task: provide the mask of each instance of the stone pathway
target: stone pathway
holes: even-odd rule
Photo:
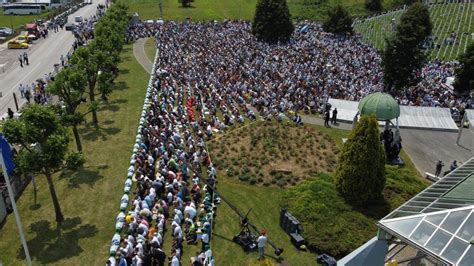
[[[445,165],[443,171],[448,169],[453,160],[457,160],[459,165],[466,161],[474,156],[474,131],[472,127],[468,129],[464,129],[460,141],[460,146],[456,145],[458,133],[454,132],[446,132],[430,130],[410,129],[401,129],[402,144],[403,148],[409,156],[422,176],[425,176],[425,172],[433,173],[435,169],[435,165],[438,160],[442,160]],[[144,47],[146,39],[139,39],[134,43],[133,48],[134,55],[138,61],[149,74],[152,68],[152,63],[146,55]],[[301,115],[303,122],[316,125],[324,125],[324,120],[313,116],[305,115]],[[338,123],[332,127],[347,130],[352,130],[352,124],[346,123]]]

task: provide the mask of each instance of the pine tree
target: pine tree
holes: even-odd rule
[[[335,175],[335,183],[337,189],[346,201],[356,206],[360,206],[367,203],[370,203],[381,198],[385,183],[385,163],[386,157],[380,139],[378,125],[377,121],[375,117],[362,116],[355,128],[350,134],[347,141],[344,145],[338,164]]]
[[[456,91],[461,94],[465,94],[471,92],[469,91],[474,91],[474,44],[470,44],[467,49],[466,52],[459,57],[459,61],[461,65],[455,72],[455,78],[454,87]]]
[[[366,0],[366,1],[365,5],[368,10],[373,11],[378,11],[382,10],[382,1],[380,0]]]
[[[353,21],[348,12],[341,5],[337,5],[332,9],[328,11],[328,15],[327,19],[323,22],[323,28],[326,32],[330,32],[335,34],[339,34],[352,33],[353,31],[352,25]]]
[[[400,90],[407,86],[409,86],[416,82],[415,72],[421,68],[426,61],[426,55],[422,47],[424,40],[431,34],[432,26],[428,9],[423,5],[419,3],[414,3],[401,17],[400,22],[394,35],[386,38],[386,46],[382,56],[382,65],[384,72],[384,80],[387,91]]]
[[[287,5],[286,0],[259,0],[257,4],[254,20],[252,27],[252,32],[258,40],[271,43],[282,42],[286,42],[289,40],[294,28],[291,19],[291,15]]]

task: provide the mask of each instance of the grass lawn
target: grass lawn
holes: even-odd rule
[[[182,8],[177,0],[163,0],[163,18],[169,20],[183,20],[189,17],[195,20],[207,20],[240,19],[253,20],[254,13],[257,0],[241,0],[237,1],[227,0],[195,0],[190,8]],[[326,16],[327,10],[337,4],[341,4],[347,8],[351,15],[356,16],[368,15],[368,11],[365,8],[365,0],[352,0],[348,1],[336,0],[288,0],[288,5],[293,18],[300,17],[306,19],[321,20]],[[130,6],[130,12],[137,12],[141,19],[157,19],[160,15],[158,2],[153,0],[133,0],[125,2]],[[390,8],[393,6],[394,0],[386,1],[385,7]]]
[[[376,235],[376,228],[375,223],[386,214],[425,188],[429,184],[419,174],[406,154],[402,152],[401,157],[407,164],[402,167],[386,165],[387,180],[384,192],[384,202],[365,210],[356,210],[342,199],[338,194],[333,183],[331,174],[319,174],[307,176],[301,184],[287,188],[281,188],[267,184],[262,186],[258,184],[251,185],[234,177],[228,177],[225,170],[221,169],[217,163],[219,178],[218,189],[222,195],[233,203],[245,213],[251,207],[250,221],[254,222],[257,227],[268,229],[270,238],[280,247],[286,249],[282,257],[291,265],[314,265],[315,253],[299,251],[293,247],[289,240],[289,236],[279,227],[279,212],[281,207],[285,207],[301,221],[305,230],[303,234],[309,242],[309,246],[316,252],[326,252],[338,257],[342,256]],[[256,253],[246,254],[230,239],[239,231],[238,217],[224,202],[218,208],[212,246],[218,264],[227,265],[251,265],[258,263],[255,259]],[[330,136],[338,149],[342,149],[342,138],[347,136],[349,131],[337,129],[328,129],[321,126],[305,125]],[[220,146],[212,140],[209,145],[213,160],[222,152]],[[272,256],[273,250],[268,245],[266,252]],[[257,134],[252,130],[245,130],[246,134]],[[275,264],[275,259],[271,258],[269,262]],[[254,154],[264,154],[257,150]],[[277,149],[275,153],[283,152]]]
[[[135,60],[131,45],[126,45],[122,54],[123,62],[119,65],[120,74],[116,81],[118,89],[110,96],[110,104],[98,112],[100,127],[82,126],[80,130],[87,162],[84,169],[70,175],[55,178],[56,191],[66,220],[60,228],[56,228],[52,203],[45,179],[41,177],[36,178],[39,188],[37,205],[33,205],[33,186],[28,186],[18,202],[18,206],[30,251],[34,264],[79,265],[103,265],[108,257],[110,242],[114,232],[115,218],[119,210],[119,205],[134,140],[149,76]],[[0,260],[6,265],[24,265],[19,237],[14,218],[11,214],[0,230]]]
[[[149,38],[146,40],[145,47],[145,51],[146,55],[151,62],[155,62],[154,61],[156,50],[155,38]]]
[[[453,60],[459,57],[463,53],[465,49],[472,41],[471,35],[474,31],[474,22],[472,19],[472,14],[474,7],[474,3],[454,3],[445,5],[443,4],[429,6],[430,16],[433,27],[432,34],[435,38],[435,43],[442,45],[434,49],[430,49],[429,54],[432,59],[436,58],[447,61]],[[385,45],[385,38],[393,34],[392,27],[393,23],[392,20],[398,23],[403,12],[392,12],[355,25],[354,30],[362,34],[364,41],[373,45],[379,49],[384,49]],[[452,32],[457,33],[456,43],[452,45],[444,45],[443,40],[449,37]]]
[[[15,16],[9,15],[4,15],[3,10],[0,10],[0,27],[6,27],[10,28],[15,29],[21,26],[24,26],[24,24],[31,22],[40,17],[46,16],[47,14],[48,13],[44,13],[41,15],[26,15],[18,16],[20,15]]]

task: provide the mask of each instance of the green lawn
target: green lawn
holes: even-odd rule
[[[429,51],[429,55],[433,59],[437,58],[445,61],[453,60],[463,53],[466,48],[472,41],[471,35],[474,31],[474,20],[472,19],[474,7],[474,3],[454,3],[456,4],[438,5],[433,5],[429,7],[430,15],[433,28],[432,33],[435,37],[435,43],[442,44],[444,39],[448,37],[453,32],[458,35],[454,45],[443,45]],[[385,45],[385,38],[393,33],[392,21],[398,22],[403,12],[394,12],[355,24],[354,29],[363,35],[363,40],[379,49],[384,49]]]
[[[407,163],[403,167],[386,165],[387,180],[384,195],[385,201],[364,210],[356,210],[348,204],[338,195],[330,174],[319,174],[300,184],[289,188],[282,188],[251,185],[226,176],[224,171],[220,170],[218,189],[223,196],[231,201],[244,213],[251,208],[250,220],[255,223],[257,227],[268,229],[270,238],[280,247],[286,249],[282,257],[291,265],[314,265],[315,253],[299,251],[290,243],[289,237],[279,226],[279,212],[281,207],[285,207],[300,219],[305,230],[304,235],[314,245],[312,250],[321,250],[340,257],[354,249],[377,234],[375,223],[386,214],[400,205],[418,193],[427,186],[428,182],[421,177],[407,155],[403,151],[401,157]],[[255,253],[245,254],[236,244],[231,242],[232,236],[239,231],[238,217],[224,202],[218,208],[212,247],[219,265],[252,265],[258,263],[255,259]],[[342,149],[342,138],[347,136],[349,131],[337,129],[330,129],[320,126],[311,126],[331,136],[338,147]],[[267,252],[273,256],[272,247],[267,247]],[[212,156],[221,150],[209,150]],[[275,259],[271,257],[270,262],[275,264]]]
[[[163,0],[163,18],[169,20],[183,20],[190,17],[194,20],[208,20],[238,19],[240,18],[248,20],[253,20],[255,6],[258,0],[241,0],[237,1],[229,0],[195,0],[190,8],[182,8],[177,0]],[[368,15],[368,11],[365,8],[365,0],[352,0],[348,1],[338,0],[288,0],[288,4],[293,18],[300,17],[306,19],[321,20],[326,16],[327,10],[337,4],[342,4],[347,8],[351,15],[356,16]],[[157,19],[160,15],[158,1],[152,0],[121,0],[126,2],[130,8],[130,12],[137,12],[141,19]],[[388,9],[394,5],[395,0],[388,0],[385,5]]]
[[[8,27],[14,29],[15,29],[19,27],[24,26],[24,24],[31,22],[40,17],[46,16],[48,14],[46,13],[45,13],[41,15],[28,15],[20,16],[4,15],[3,10],[0,10],[0,27]]]
[[[110,104],[98,112],[100,127],[83,126],[80,130],[87,162],[85,168],[77,173],[55,178],[56,191],[66,220],[60,228],[56,228],[52,204],[45,179],[41,177],[36,178],[39,188],[37,207],[33,203],[33,188],[29,185],[17,203],[25,231],[31,255],[36,265],[50,264],[63,265],[103,265],[108,257],[110,242],[114,232],[115,218],[118,213],[124,183],[145,93],[149,77],[133,56],[132,45],[125,45],[120,67],[120,74],[116,81],[118,89],[110,96]],[[21,252],[20,240],[13,215],[10,215],[0,231],[0,260],[6,265],[25,265]]]

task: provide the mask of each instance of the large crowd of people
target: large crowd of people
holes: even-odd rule
[[[311,109],[318,109],[329,97],[356,101],[373,92],[384,90],[381,57],[375,48],[362,42],[360,36],[340,37],[323,31],[320,24],[315,22],[301,22],[296,25],[296,29],[289,44],[272,44],[259,43],[251,33],[251,23],[242,21],[227,21],[223,23],[168,22],[157,24],[138,24],[131,29],[127,38],[132,39],[156,35],[161,56],[166,62],[161,68],[177,77],[178,86],[186,86],[220,98],[224,102],[250,103],[260,111],[274,113],[291,110],[297,111]],[[446,83],[447,78],[452,76],[459,62],[442,62],[434,60],[428,63],[417,74],[419,82],[394,96],[401,105],[459,108],[472,108],[473,101],[469,98],[456,96]]]
[[[381,58],[375,49],[361,42],[360,36],[346,37],[336,37],[323,31],[318,23],[308,22],[298,24],[290,43],[273,45],[257,42],[250,32],[250,23],[241,21],[229,21],[222,23],[194,23],[186,22],[134,23],[127,32],[126,41],[133,41],[139,38],[156,36],[159,51],[154,75],[151,102],[145,123],[139,132],[142,142],[137,152],[132,156],[135,167],[134,176],[137,182],[131,209],[123,219],[127,233],[122,236],[115,260],[108,263],[120,265],[164,265],[167,257],[170,265],[181,265],[186,245],[201,244],[201,253],[189,255],[192,265],[212,265],[214,259],[209,244],[215,209],[214,204],[219,201],[211,187],[215,186],[216,170],[213,165],[205,144],[216,132],[225,130],[248,119],[255,120],[257,111],[263,118],[281,120],[284,115],[293,115],[294,121],[300,123],[301,119],[297,113],[304,110],[327,110],[325,103],[329,97],[351,100],[358,100],[372,92],[383,90],[383,77],[380,66]],[[455,106],[466,105],[468,101],[456,97],[442,85],[457,66],[457,62],[445,63],[434,61],[424,67],[418,74],[422,81],[396,97],[401,104],[427,106]],[[173,239],[168,251],[163,248],[164,235],[168,230]],[[310,25],[310,30],[306,32],[300,31],[303,25]]]

